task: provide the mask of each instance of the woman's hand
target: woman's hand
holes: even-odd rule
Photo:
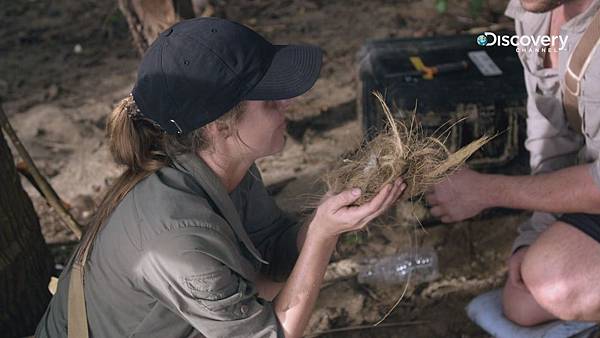
[[[315,216],[309,227],[308,231],[318,233],[324,238],[335,238],[345,232],[361,229],[372,220],[380,215],[394,203],[399,198],[406,187],[401,178],[392,183],[388,184],[382,188],[380,192],[370,201],[360,206],[349,206],[359,198],[361,193],[360,189],[347,190],[336,195],[327,194],[322,201],[316,212]]]
[[[274,309],[286,337],[301,337],[307,324],[318,295],[324,274],[340,233],[360,229],[373,219],[378,216],[397,200],[406,187],[399,178],[394,184],[388,184],[369,202],[361,206],[349,206],[360,197],[360,190],[349,190],[336,195],[326,194],[316,211],[315,215],[308,228],[306,238],[291,274],[281,292],[274,300]]]

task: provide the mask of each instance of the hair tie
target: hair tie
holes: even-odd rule
[[[132,121],[138,121],[147,122],[157,129],[164,133],[166,132],[157,122],[147,117],[141,112],[131,92],[129,95],[132,104],[128,104],[125,108],[128,116]]]
[[[130,92],[129,96],[131,100],[132,104],[128,104],[126,107],[128,117],[133,120],[139,120],[143,118],[144,116],[139,109],[132,94]]]

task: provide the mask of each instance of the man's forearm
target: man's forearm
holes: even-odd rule
[[[532,176],[483,175],[482,180],[487,192],[486,197],[489,207],[502,207],[550,212],[573,212],[600,213],[600,190],[591,175],[591,166],[587,165],[574,166],[549,173]]]

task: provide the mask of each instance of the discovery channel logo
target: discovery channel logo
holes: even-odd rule
[[[515,47],[517,52],[553,52],[567,49],[568,36],[554,35],[541,35],[537,36],[533,35],[502,35],[491,32],[485,32],[477,36],[476,41],[479,46],[511,46]]]

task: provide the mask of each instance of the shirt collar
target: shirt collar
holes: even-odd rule
[[[523,16],[528,13],[522,6],[520,0],[511,0],[507,6],[507,7],[504,14],[509,17],[513,19],[522,21]]]
[[[585,31],[589,25],[590,22],[594,16],[600,8],[600,0],[593,0],[587,9],[583,12],[579,14],[567,22],[561,28],[568,31],[578,32],[577,33]]]
[[[230,225],[234,231],[239,241],[243,243],[249,252],[259,261],[264,264],[268,264],[268,262],[262,259],[260,254],[251,241],[241,222],[240,217],[226,189],[220,180],[208,165],[199,157],[193,154],[183,154],[177,156],[174,162],[175,166],[179,169],[191,175],[202,188],[217,207],[222,215]]]
[[[505,15],[516,20],[518,20],[531,27],[536,27],[541,28],[544,22],[544,20],[550,16],[550,12],[538,13],[529,12],[524,9],[521,4],[521,0],[511,0],[508,5],[505,11]],[[587,27],[590,21],[600,8],[600,0],[593,0],[587,9],[583,12],[571,19],[560,28],[565,31],[570,31],[578,33],[584,31]],[[541,34],[547,34],[547,32],[541,32]]]

